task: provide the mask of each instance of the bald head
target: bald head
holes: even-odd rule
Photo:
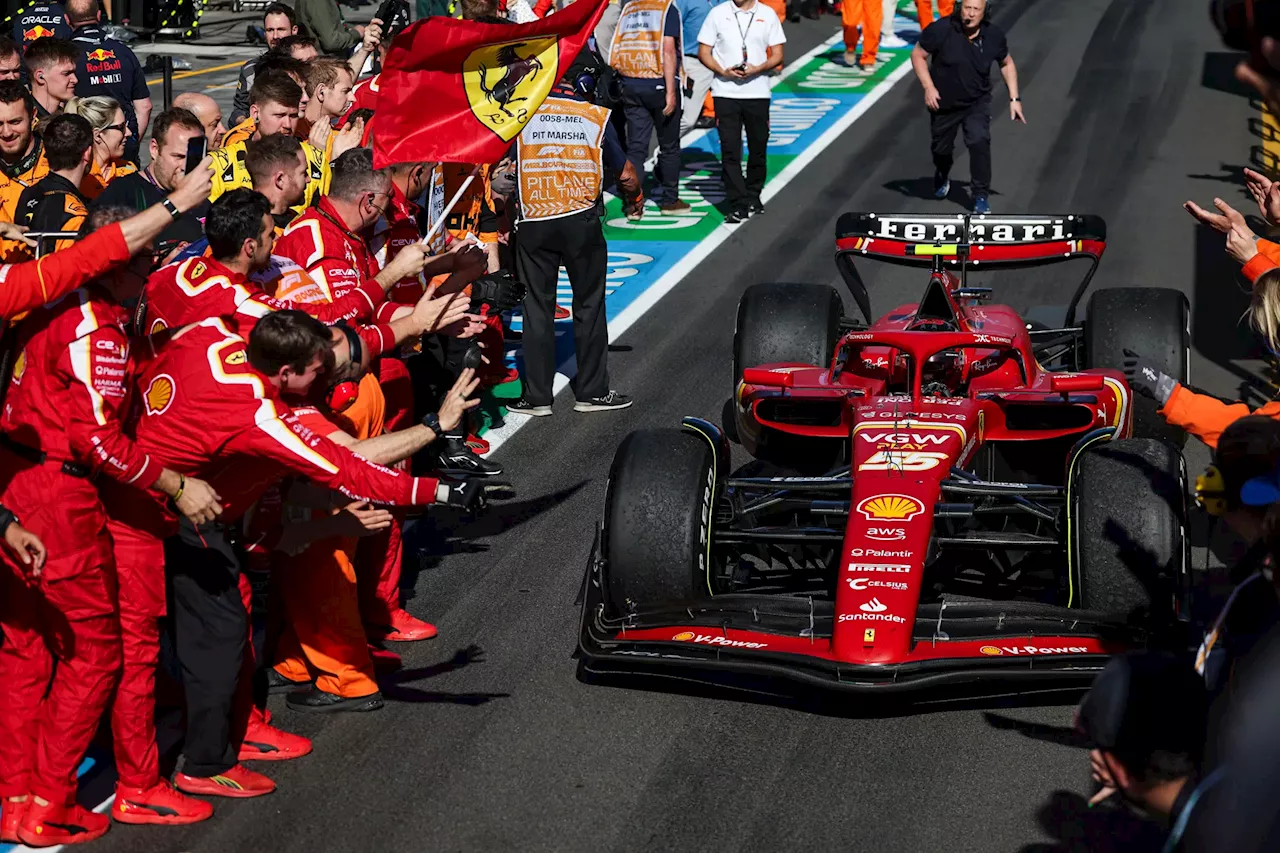
[[[178,95],[173,102],[173,106],[186,109],[196,116],[204,128],[209,148],[217,148],[220,144],[226,129],[222,121],[222,110],[210,96],[196,92],[185,92]]]
[[[960,7],[960,13],[963,26],[967,31],[972,32],[978,28],[984,17],[987,4],[986,0],[962,0]]]
[[[96,22],[99,14],[99,7],[98,0],[65,0],[64,9],[68,23],[73,27]]]

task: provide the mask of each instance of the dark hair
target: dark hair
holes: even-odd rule
[[[82,224],[79,233],[80,239],[110,225],[130,218],[139,212],[129,207],[118,205],[92,208]]]
[[[75,66],[81,53],[72,42],[54,37],[43,37],[33,41],[26,48],[24,54],[24,62],[29,72],[33,72],[38,69],[47,69],[65,61]]]
[[[195,131],[202,135],[206,134],[205,129],[195,114],[184,108],[172,107],[155,115],[152,121],[151,130],[151,135],[157,146],[164,146],[167,136],[170,129],[176,126]]]
[[[0,34],[0,57],[7,57],[16,53],[20,54],[21,52],[17,43],[8,35]]]
[[[353,123],[358,120],[363,119],[367,125],[370,119],[374,116],[375,110],[367,107],[363,107],[354,110],[350,113],[347,119],[349,123]]]
[[[267,17],[273,15],[284,15],[289,21],[291,26],[297,26],[297,21],[296,16],[292,8],[287,4],[280,2],[273,2],[264,10],[263,17],[264,22]]]
[[[269,178],[276,168],[295,165],[302,143],[293,135],[275,134],[247,143],[245,153],[245,166],[255,185]]]
[[[223,194],[211,205],[205,223],[205,232],[211,253],[215,260],[223,261],[232,259],[238,256],[245,240],[256,240],[263,234],[263,217],[269,217],[272,205],[265,196],[254,190],[239,188]]]
[[[345,152],[332,163],[329,195],[340,200],[353,201],[364,192],[384,190],[390,178],[386,170],[373,170],[373,151],[368,148],[354,148]]]
[[[93,145],[93,130],[88,121],[79,115],[59,114],[40,126],[50,170],[55,171],[74,168],[82,162],[83,155]]]
[[[1280,463],[1280,421],[1267,416],[1253,415],[1236,420],[1225,429],[1219,439],[1214,458],[1214,464],[1222,476],[1227,506],[1232,510],[1240,507],[1240,492],[1245,482],[1251,478],[1270,474]]]
[[[327,365],[332,359],[332,337],[329,327],[304,312],[296,310],[284,310],[270,313],[258,320],[248,337],[248,360],[253,367],[268,376],[275,376],[283,367],[288,366],[299,372],[306,370],[316,356],[321,356]]]
[[[255,78],[273,72],[282,72],[296,76],[300,79],[305,79],[306,71],[306,63],[293,58],[287,51],[279,51],[279,43],[276,48],[267,51],[254,65]]]
[[[291,56],[293,49],[300,47],[310,47],[320,53],[319,44],[315,39],[308,35],[299,33],[285,37],[278,42],[272,50],[297,62],[303,62]]]
[[[1137,780],[1148,785],[1156,783],[1174,781],[1189,777],[1196,773],[1202,756],[1164,750],[1155,750],[1143,758],[1128,757],[1122,752],[1112,752]]]
[[[268,102],[272,102],[296,108],[300,104],[302,97],[302,90],[287,73],[272,71],[265,74],[256,76],[250,91],[250,104],[261,106]]]
[[[462,19],[466,20],[475,21],[484,16],[496,16],[499,6],[497,0],[461,0]]]
[[[29,115],[34,114],[34,100],[30,91],[18,80],[0,81],[0,103],[11,104],[19,101],[23,102]]]

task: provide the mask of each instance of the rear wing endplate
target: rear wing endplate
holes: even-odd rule
[[[968,266],[1019,269],[1083,258],[1093,261],[1068,306],[1067,325],[1074,325],[1074,313],[1095,272],[1106,245],[1106,225],[1100,217],[1092,215],[1013,215],[844,213],[838,220],[836,230],[838,268],[870,323],[872,319],[867,291],[853,262],[857,255],[894,264],[935,268],[950,266],[962,270]]]

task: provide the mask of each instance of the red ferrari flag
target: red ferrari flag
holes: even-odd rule
[[[609,0],[578,0],[565,8],[539,21],[522,25],[491,24],[434,16],[414,23],[397,36],[387,54],[379,81],[373,163],[379,169],[395,163],[433,161],[492,164],[500,159],[586,43]]]

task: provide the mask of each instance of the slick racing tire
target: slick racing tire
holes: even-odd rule
[[[632,431],[618,448],[612,464],[606,501],[604,540],[604,593],[610,616],[620,617],[644,605],[680,603],[709,594],[710,538],[715,496],[715,480],[712,449],[706,440],[692,433],[676,429]]]
[[[1072,462],[1069,489],[1070,606],[1117,615],[1134,622],[1158,624],[1171,620],[1186,570],[1185,515],[1185,468],[1180,452],[1171,444],[1150,437],[1103,442],[1084,449]]]
[[[1116,288],[1097,291],[1091,296],[1085,326],[1085,359],[1088,367],[1123,369],[1125,348],[1139,353],[1145,360],[1182,384],[1188,382],[1189,362],[1189,303],[1181,291],[1165,288]],[[1162,439],[1181,447],[1185,440],[1185,432],[1168,424],[1158,413],[1159,406],[1150,398],[1130,392],[1133,414],[1133,437]]]
[[[796,363],[826,367],[831,363],[839,340],[843,306],[839,293],[831,286],[801,283],[768,283],[753,285],[746,290],[739,302],[733,349],[733,399],[735,404],[744,369],[774,363]],[[765,429],[752,453],[758,458],[798,470],[825,470],[838,454],[840,442],[803,439]],[[824,444],[831,444],[830,453],[824,451]],[[735,429],[734,434],[741,436],[745,430]]]

